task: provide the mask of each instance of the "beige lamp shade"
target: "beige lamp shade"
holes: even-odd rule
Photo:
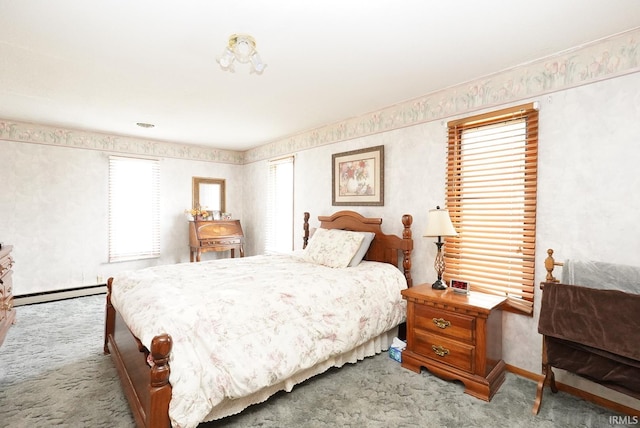
[[[427,227],[424,237],[437,237],[458,236],[450,218],[448,210],[437,208],[429,211],[427,221]]]

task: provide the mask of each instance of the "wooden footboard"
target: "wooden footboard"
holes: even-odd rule
[[[170,367],[168,363],[172,345],[171,337],[167,335],[160,335],[153,339],[150,353],[131,332],[111,303],[111,294],[112,278],[108,279],[107,286],[104,352],[111,355],[118,372],[123,388],[138,427],[153,428],[169,428],[171,425],[168,414],[169,403],[171,396],[171,386],[169,382]],[[153,361],[150,367],[148,360]]]

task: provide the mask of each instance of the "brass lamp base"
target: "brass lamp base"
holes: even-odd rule
[[[432,289],[443,290],[447,289],[447,285],[439,278],[432,284]]]

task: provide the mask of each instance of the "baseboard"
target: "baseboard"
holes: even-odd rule
[[[640,410],[635,409],[613,401],[588,392],[578,388],[556,381],[556,385],[559,390],[578,397],[608,409],[624,414],[632,416],[640,416]],[[544,377],[541,374],[533,373],[511,365],[506,364],[506,370],[522,377],[538,382]],[[549,399],[548,395],[552,394],[550,388],[546,387],[543,396],[547,395],[547,399]],[[536,396],[532,396],[532,408],[535,397]],[[544,402],[543,400],[542,406],[544,406]]]
[[[98,294],[105,294],[107,291],[106,284],[96,284],[98,285],[80,287],[69,289],[60,290],[14,296],[13,301],[14,307],[33,304],[42,303],[73,298],[93,295]]]

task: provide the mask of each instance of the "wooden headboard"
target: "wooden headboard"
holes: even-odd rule
[[[337,212],[329,216],[319,216],[320,227],[327,229],[337,229],[355,231],[374,232],[375,236],[364,258],[365,260],[389,263],[399,268],[399,262],[402,258],[402,269],[406,278],[408,287],[412,287],[411,266],[411,253],[413,249],[411,226],[413,220],[411,215],[407,214],[402,216],[402,223],[404,227],[401,237],[396,235],[388,235],[382,232],[381,228],[382,218],[367,218],[354,211],[345,210]],[[304,227],[303,248],[306,248],[309,237],[309,212],[304,212]]]

